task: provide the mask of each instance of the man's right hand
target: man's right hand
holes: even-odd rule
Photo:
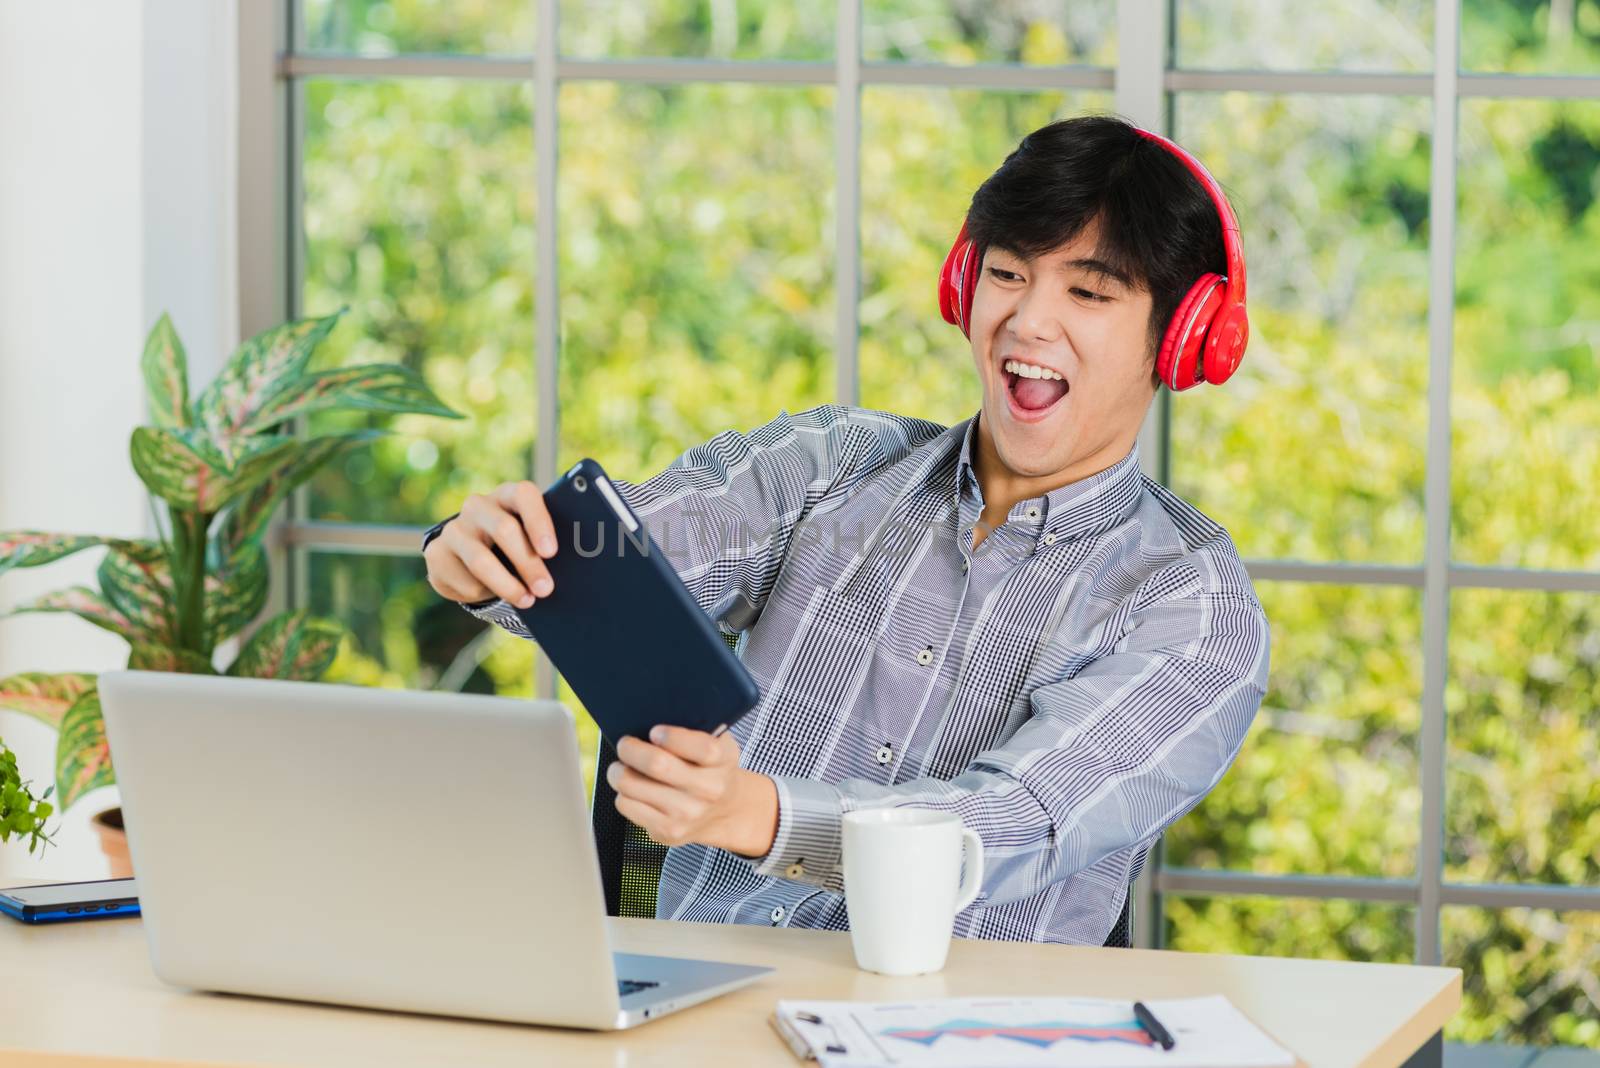
[[[522,608],[531,607],[536,597],[548,596],[554,583],[543,561],[557,553],[555,532],[540,489],[532,481],[505,482],[487,494],[467,496],[459,515],[448,521],[424,552],[430,586],[445,598],[465,604],[498,598]],[[515,567],[515,573],[505,567],[490,548],[497,545]]]

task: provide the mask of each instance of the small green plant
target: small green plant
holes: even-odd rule
[[[0,843],[8,842],[13,836],[28,839],[28,850],[30,854],[48,844],[51,838],[43,830],[46,821],[55,809],[47,800],[54,787],[47,787],[42,795],[34,797],[30,789],[30,783],[21,778],[14,753],[0,741]]]
[[[343,313],[285,323],[245,342],[205,390],[191,402],[185,351],[166,315],[153,327],[144,349],[142,371],[154,424],[135,428],[130,445],[131,464],[150,494],[158,537],[141,539],[20,531],[0,532],[0,571],[46,564],[90,547],[108,548],[97,572],[98,589],[81,586],[50,593],[18,607],[13,612],[68,612],[124,638],[129,644],[128,668],[214,675],[215,647],[250,626],[267,603],[268,567],[264,541],[269,518],[286,496],[328,462],[384,433],[373,429],[298,437],[292,428],[295,417],[336,409],[462,417],[441,403],[416,372],[399,364],[373,364],[308,371],[313,352]],[[0,707],[31,716],[58,730],[54,790],[58,804],[68,808],[89,791],[115,781],[93,673],[29,673],[0,679]],[[275,615],[253,631],[224,673],[236,677],[319,680],[333,659],[344,632],[342,625],[298,610]],[[34,799],[15,772],[15,758],[0,745],[9,762],[0,768],[0,841],[12,834],[31,835],[30,848],[45,839],[40,830],[53,809],[44,797]]]

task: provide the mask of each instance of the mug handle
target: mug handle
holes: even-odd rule
[[[984,871],[983,847],[980,836],[973,830],[963,827],[962,831],[964,862],[963,878],[957,892],[957,899],[954,910],[958,914],[974,901],[981,887]]]

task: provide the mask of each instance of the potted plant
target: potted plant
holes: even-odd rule
[[[69,612],[128,641],[128,668],[214,675],[216,646],[248,629],[266,605],[269,574],[264,540],[270,516],[287,495],[326,463],[384,432],[364,429],[297,438],[291,420],[314,412],[344,409],[462,418],[438,399],[415,371],[398,364],[372,364],[308,371],[313,351],[334,327],[341,313],[299,320],[268,330],[243,343],[201,395],[190,400],[185,352],[168,317],[162,316],[148,336],[141,365],[153,423],[133,430],[130,462],[149,492],[158,537],[142,539],[20,531],[0,532],[0,575],[12,568],[42,565],[94,546],[107,547],[97,573],[98,589],[81,586],[46,594],[11,612]],[[31,716],[58,730],[54,789],[57,805],[65,810],[91,790],[115,782],[93,674],[28,672],[0,679],[0,706]],[[223,675],[317,681],[331,663],[343,634],[342,624],[298,610],[275,615],[251,631]],[[0,840],[12,833],[30,836],[30,850],[47,839],[41,828],[53,809],[45,794],[34,798],[0,748]],[[116,876],[129,873],[119,809],[95,817]]]

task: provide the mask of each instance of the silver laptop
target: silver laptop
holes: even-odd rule
[[[121,793],[153,967],[162,981],[189,988],[458,1016],[597,1029],[627,1028],[747,984],[771,969],[611,952],[571,715],[561,703],[321,684],[128,671],[101,674],[99,690]]]

